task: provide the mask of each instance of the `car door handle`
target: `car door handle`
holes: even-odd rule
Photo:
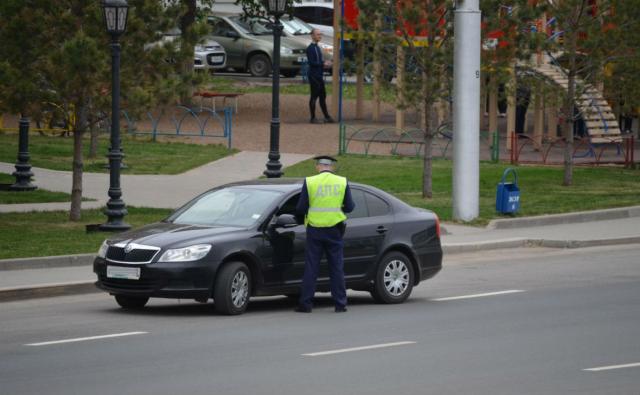
[[[376,231],[381,234],[386,233],[388,229],[383,226],[378,226]]]

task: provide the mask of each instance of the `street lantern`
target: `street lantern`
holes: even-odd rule
[[[287,0],[268,0],[268,13],[278,18],[284,14],[285,12]]]
[[[109,34],[118,36],[125,32],[128,13],[128,5],[126,0],[105,0],[103,3],[103,9],[106,29]]]
[[[283,27],[279,18],[284,14],[286,6],[287,0],[268,0],[267,5],[267,12],[274,17],[273,30],[273,56],[272,79],[272,117],[270,131],[270,151],[268,155],[269,160],[266,165],[267,169],[262,173],[269,178],[279,178],[284,174],[281,170],[282,166],[280,162],[279,143],[280,122],[279,115],[279,91],[280,59],[280,38],[282,34]]]
[[[106,223],[100,225],[99,229],[105,231],[121,231],[131,229],[130,225],[124,222],[123,218],[128,214],[124,202],[121,198],[122,192],[120,185],[120,172],[123,154],[120,148],[120,127],[119,123],[120,105],[120,45],[118,41],[119,36],[126,30],[128,7],[126,0],[104,0],[102,4],[106,29],[111,36],[112,64],[112,112],[109,159],[110,179],[107,207],[104,212],[108,218]]]

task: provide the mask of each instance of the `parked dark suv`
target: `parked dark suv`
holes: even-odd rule
[[[213,189],[199,196],[161,222],[115,236],[103,243],[94,262],[94,271],[98,276],[97,286],[115,296],[117,303],[124,308],[142,308],[150,297],[189,298],[204,302],[213,297],[217,311],[226,314],[239,314],[245,311],[251,296],[282,295],[295,296],[299,291],[304,268],[305,229],[295,211],[303,180],[284,179],[235,183]],[[344,244],[345,277],[347,288],[370,292],[379,303],[401,303],[408,298],[414,285],[433,276],[441,269],[442,257],[438,217],[430,211],[415,208],[374,187],[350,183],[356,209],[348,215]],[[329,291],[328,263],[322,260],[317,291]]]

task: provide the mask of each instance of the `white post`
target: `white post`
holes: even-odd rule
[[[479,0],[457,0],[456,5],[454,25],[454,79],[453,156],[453,219],[469,222],[478,217],[479,213],[479,139],[480,77],[481,13],[479,9]]]

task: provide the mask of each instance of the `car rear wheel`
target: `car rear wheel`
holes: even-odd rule
[[[119,306],[125,309],[141,309],[145,306],[149,299],[148,297],[140,297],[120,295],[115,295],[115,299]]]
[[[252,56],[249,60],[248,67],[250,74],[257,77],[266,77],[270,74],[271,70],[271,62],[268,56],[264,54],[257,54]]]
[[[216,279],[213,292],[215,309],[221,314],[232,315],[242,314],[246,309],[248,305],[250,297],[250,287],[251,281],[250,272],[247,266],[241,262],[232,262],[225,265],[220,271]]]
[[[374,287],[371,293],[376,302],[385,304],[402,303],[408,298],[412,291],[414,280],[414,274],[412,265],[410,260],[405,254],[398,252],[390,252],[383,257],[378,266]]]

